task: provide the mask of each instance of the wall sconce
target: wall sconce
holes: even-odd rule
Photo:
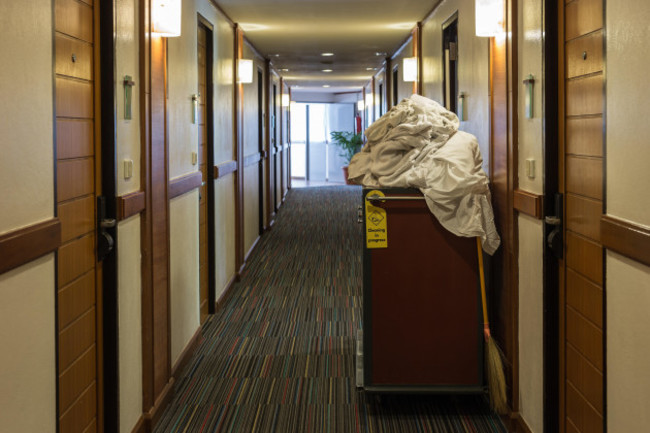
[[[416,82],[418,79],[418,61],[417,57],[403,58],[403,82]]]
[[[238,83],[253,83],[253,61],[249,59],[238,59]]]
[[[289,107],[290,105],[290,99],[289,94],[282,94],[281,99],[281,106],[284,107]]]
[[[371,93],[367,93],[365,97],[365,105],[366,107],[370,107],[374,105],[373,96],[373,94]]]
[[[358,100],[357,105],[358,112],[359,111],[363,111],[365,107],[364,100],[362,99],[363,100]]]
[[[504,7],[504,0],[475,0],[476,36],[483,37],[494,37],[504,32]]]
[[[152,33],[162,37],[177,37],[181,35],[181,0],[153,0],[151,15],[152,15]]]

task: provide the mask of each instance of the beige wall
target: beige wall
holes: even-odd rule
[[[544,229],[542,221],[523,215],[519,215],[518,223],[519,235],[519,385],[519,408],[521,416],[534,433],[543,431],[543,288],[543,249]],[[538,194],[543,194],[543,175],[544,171],[543,150],[543,112],[542,99],[543,77],[543,2],[539,0],[525,0],[519,3],[518,30],[519,51],[518,56],[519,84],[518,117],[518,187],[523,190]],[[533,117],[529,119],[525,114],[525,88],[521,81],[530,74],[535,77],[533,105]],[[535,177],[531,178],[526,175],[525,166],[526,159],[535,159]]]
[[[140,216],[135,216],[121,222],[118,226],[118,282],[119,372],[120,432],[125,433],[131,432],[141,416],[143,403],[142,398],[143,391],[142,384],[142,337],[141,328],[142,306],[141,302],[142,294],[141,282],[142,276],[140,245]]]
[[[142,361],[141,306],[142,286],[140,215],[118,223],[118,284],[119,396],[120,432],[130,433],[142,414]],[[132,88],[132,120],[124,119],[124,95],[123,86],[118,84],[116,90],[117,117],[116,122],[117,166],[117,195],[123,195],[140,190],[141,164],[140,120],[140,103],[139,96],[142,83],[139,74],[139,31],[138,6],[136,0],[117,0],[116,5],[115,27],[116,31],[115,51],[116,59],[116,78],[119,84],[125,75],[130,75],[136,84]],[[133,160],[133,176],[127,180],[124,176],[124,160]]]
[[[206,0],[197,0],[198,10],[214,27],[214,48],[213,52],[214,66],[213,70],[214,96],[213,106],[214,110],[214,141],[213,145],[215,165],[231,161],[235,158],[235,154],[233,130],[233,74],[234,36],[232,24]],[[214,183],[215,249],[215,277],[216,299],[219,299],[236,273],[235,260],[235,172],[222,178],[216,179]]]
[[[247,43],[243,46],[243,58],[254,60],[253,73],[253,83],[243,84],[244,95],[243,144],[243,158],[250,155],[259,154],[258,87],[258,69],[264,70],[264,59],[256,55]],[[246,255],[251,249],[259,236],[259,165],[255,164],[244,168],[244,254]]]
[[[52,254],[6,273],[0,276],[0,344],[2,348],[0,352],[0,425],[3,432],[54,432],[56,427],[56,377],[55,354],[55,311],[54,258]]]
[[[650,203],[647,192],[650,187],[650,172],[645,164],[650,158],[650,148],[647,143],[650,132],[650,123],[644,120],[644,114],[650,112],[650,91],[644,83],[645,73],[650,67],[650,61],[647,56],[640,54],[646,52],[648,23],[650,19],[650,4],[644,0],[629,0],[623,7],[615,2],[606,2],[607,103],[606,138],[606,205],[608,214],[650,228]],[[612,432],[645,431],[650,423],[650,413],[647,408],[650,397],[650,374],[647,366],[650,355],[650,339],[647,331],[650,327],[650,268],[608,251],[606,261],[606,290],[607,350],[608,430]]]
[[[442,104],[443,98],[442,24],[458,10],[458,43],[459,47],[458,76],[459,92],[464,92],[466,96],[466,121],[461,122],[460,129],[470,133],[477,137],[484,161],[483,168],[488,171],[489,143],[489,71],[488,38],[475,37],[474,0],[449,0],[442,3],[436,10],[430,19],[424,23],[422,32],[423,76],[423,95]]]
[[[19,2],[0,2],[0,27],[2,31],[0,50],[6,59],[0,65],[0,146],[2,153],[0,160],[0,234],[52,218],[54,213],[53,154],[53,118],[52,7],[50,1],[31,0]],[[0,276],[0,406],[0,425],[3,431],[20,432],[54,432],[56,427],[55,304],[55,257],[51,254],[1,275]]]
[[[199,306],[199,280],[198,193],[198,188],[189,192],[170,201],[170,297],[171,337],[171,354],[172,366],[178,361],[180,355],[196,332],[200,325]]]
[[[0,40],[0,51],[5,59],[0,66],[0,83],[2,94],[0,105],[0,141],[2,152],[0,163],[0,234],[5,232],[51,218],[54,206],[53,191],[53,103],[52,23],[51,1],[30,0],[22,2],[1,2],[0,7],[0,26],[2,33]]]

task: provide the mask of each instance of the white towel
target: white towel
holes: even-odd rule
[[[349,178],[367,187],[416,187],[424,194],[428,207],[444,228],[459,236],[481,237],[483,248],[488,254],[493,254],[501,243],[494,222],[488,178],[482,168],[482,159],[476,138],[469,133],[458,131],[459,123],[457,116],[434,101],[418,95],[414,95],[402,101],[374,123],[365,132],[367,142],[363,149],[353,157],[349,166]]]

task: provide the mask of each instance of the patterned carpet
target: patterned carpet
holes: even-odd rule
[[[202,341],[193,359],[178,379],[175,397],[156,427],[156,432],[188,432],[335,433],[370,432],[374,433],[441,432],[506,432],[499,418],[490,412],[483,396],[383,396],[381,400],[367,396],[355,387],[355,335],[361,326],[362,240],[361,226],[356,223],[356,208],[360,204],[361,190],[356,186],[292,189],[271,231],[265,234],[251,256],[241,280],[233,288],[223,307],[204,324]]]

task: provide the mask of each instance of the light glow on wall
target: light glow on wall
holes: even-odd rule
[[[359,111],[363,111],[365,107],[364,100],[359,100],[357,103],[357,108]]]
[[[493,37],[503,33],[505,28],[504,24],[505,18],[505,6],[503,0],[475,0],[476,36],[483,37]]]
[[[414,82],[418,80],[418,61],[417,57],[412,57],[408,58],[403,58],[403,82]]]
[[[289,94],[282,94],[281,99],[281,106],[284,107],[289,107],[290,105],[290,99]]]
[[[365,105],[366,107],[370,107],[374,105],[373,102],[373,94],[371,93],[367,93],[365,97]]]
[[[238,66],[237,71],[238,75],[237,80],[240,83],[253,83],[253,61],[249,59],[238,59]]]
[[[177,37],[181,35],[181,0],[153,0],[151,13],[152,15],[152,33],[162,37]]]

